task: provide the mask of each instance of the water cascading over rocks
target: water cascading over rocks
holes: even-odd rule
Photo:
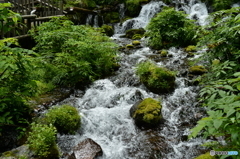
[[[102,159],[138,159],[155,158],[172,159],[193,158],[201,153],[202,148],[199,145],[204,141],[199,138],[188,140],[186,139],[190,128],[192,128],[203,113],[203,109],[198,107],[196,102],[198,87],[191,85],[191,80],[184,72],[189,69],[186,60],[189,54],[182,49],[172,48],[167,50],[169,56],[161,57],[156,51],[145,46],[142,38],[141,43],[142,47],[136,48],[120,53],[120,67],[114,76],[95,81],[85,92],[78,91],[69,98],[59,104],[65,104],[70,103],[78,109],[82,118],[82,125],[75,135],[58,135],[58,144],[63,152],[71,154],[76,145],[87,138],[91,139],[101,146],[103,153]],[[152,93],[141,83],[139,78],[136,74],[136,67],[138,63],[150,60],[158,66],[163,66],[172,71],[180,72],[176,75],[175,84],[175,89],[171,92],[163,95]],[[161,114],[164,121],[153,129],[142,129],[137,127],[130,115],[129,111],[134,104],[146,98],[151,98],[161,102]],[[154,1],[143,6],[139,17],[126,21],[121,25],[115,26],[115,33],[124,33],[127,29],[134,28],[144,28],[152,17],[162,9],[166,4]],[[120,38],[120,34],[115,34],[112,38],[123,47],[133,41],[126,38]],[[185,5],[189,5],[188,11],[191,15],[191,8],[195,5],[201,2],[195,1],[191,1]],[[206,17],[199,13],[199,19]],[[198,11],[202,13],[202,8]],[[198,10],[194,9],[195,13]]]

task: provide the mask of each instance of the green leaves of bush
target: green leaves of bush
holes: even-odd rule
[[[49,111],[46,115],[45,119],[47,123],[49,123],[53,125],[57,128],[58,132],[64,133],[68,133],[73,134],[80,126],[80,121],[81,123],[80,116],[76,108],[68,105],[63,105],[59,107],[55,107],[49,110]]]
[[[43,24],[37,28],[37,32],[33,31],[32,30],[32,34],[37,43],[36,49],[47,61],[49,63],[57,67],[55,71],[59,73],[53,77],[52,76],[54,84],[67,84],[69,85],[77,83],[75,82],[80,82],[84,84],[88,83],[103,76],[108,75],[112,72],[114,67],[116,63],[116,58],[117,48],[115,44],[108,38],[110,37],[105,36],[94,28],[86,26],[76,26],[70,21],[59,18],[55,18],[48,22]]]
[[[150,37],[148,43],[152,48],[157,49],[168,48],[172,46],[180,46],[182,47],[190,45],[195,43],[194,37],[196,33],[196,26],[193,22],[192,20],[185,18],[188,16],[181,11],[177,11],[173,8],[165,8],[159,13],[158,13],[156,17],[152,18],[146,29],[147,29],[147,31],[146,35]]]
[[[45,125],[33,123],[32,122],[31,127],[32,131],[30,133],[28,137],[27,143],[29,144],[29,148],[35,152],[35,153],[38,157],[49,158],[55,158],[59,156],[58,148],[57,148],[55,140],[56,140],[56,128],[50,124],[51,125]]]

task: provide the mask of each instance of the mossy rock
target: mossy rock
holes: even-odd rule
[[[137,66],[137,69],[136,74],[139,75],[140,79],[141,82],[151,91],[155,93],[161,94],[165,93],[169,93],[173,91],[175,87],[175,73],[163,67],[159,67],[155,64],[149,61],[141,63]]]
[[[120,17],[119,19],[120,16],[118,12],[105,12],[104,14],[103,12],[103,17],[104,23],[116,23],[120,22]]]
[[[114,30],[112,26],[104,24],[104,26],[103,24],[101,28],[103,29],[103,33],[104,33],[108,36],[112,36],[114,34]]]
[[[128,44],[127,43],[126,48],[130,49],[134,48],[134,45],[130,44]]]
[[[69,105],[63,105],[61,106],[55,107],[49,110],[48,114],[47,112],[45,118],[43,119],[46,123],[54,125],[57,128],[58,132],[68,134],[68,133],[73,134],[79,127],[80,129],[81,119],[76,108]]]
[[[130,111],[130,115],[134,120],[137,126],[142,127],[153,127],[158,125],[161,121],[162,117],[161,113],[161,109],[162,107],[160,102],[151,98],[147,98],[143,100],[138,102],[131,107]]]
[[[139,40],[139,39],[143,38],[143,35],[139,34],[134,34],[136,35],[133,35],[131,39],[135,40]]]
[[[209,152],[206,153],[201,155],[193,159],[217,159],[213,156],[211,156]]]
[[[136,35],[140,36],[139,35],[143,36],[145,32],[146,31],[142,28],[138,29],[130,29],[125,32],[127,33],[125,33],[127,38],[134,39],[132,38]]]
[[[160,51],[160,56],[163,57],[167,57],[168,53],[168,51],[164,49]]]
[[[190,45],[184,49],[186,50],[184,51],[189,52],[196,52],[197,50],[196,46],[192,45]]]
[[[131,43],[135,46],[142,44],[139,42],[141,41],[134,41]]]
[[[190,66],[189,72],[190,74],[195,75],[201,75],[207,72],[207,70],[203,67],[205,66],[192,66],[191,68]]]
[[[220,64],[220,60],[216,59],[212,60],[212,65],[216,65],[215,66]]]

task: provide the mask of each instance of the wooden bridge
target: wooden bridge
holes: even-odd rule
[[[5,38],[13,37],[17,38],[21,38],[27,36],[28,31],[32,28],[38,26],[44,22],[48,21],[54,16],[64,16],[63,5],[62,1],[60,0],[0,0],[0,3],[11,3],[12,7],[8,9],[20,14],[22,18],[21,19],[21,23],[11,26],[11,30],[7,32],[4,32],[2,28],[0,31],[0,39]],[[0,20],[0,25],[3,26],[4,22],[3,20]]]

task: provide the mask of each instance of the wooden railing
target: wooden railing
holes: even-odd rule
[[[36,27],[45,22],[50,20],[52,17],[56,17],[56,16],[38,17],[35,15],[23,15],[22,18],[21,22],[13,26],[11,26],[11,30],[6,33],[2,30],[0,32],[0,39],[12,37],[16,38],[20,38],[24,37],[29,36],[28,33],[29,30]],[[5,21],[0,21],[0,25],[3,26],[4,22]],[[62,15],[57,15],[60,16],[64,16]]]
[[[12,4],[11,10],[22,15],[27,15],[36,14],[37,16],[46,17],[44,16],[62,15],[63,13],[63,4],[62,0],[4,0],[7,4],[8,2]]]

